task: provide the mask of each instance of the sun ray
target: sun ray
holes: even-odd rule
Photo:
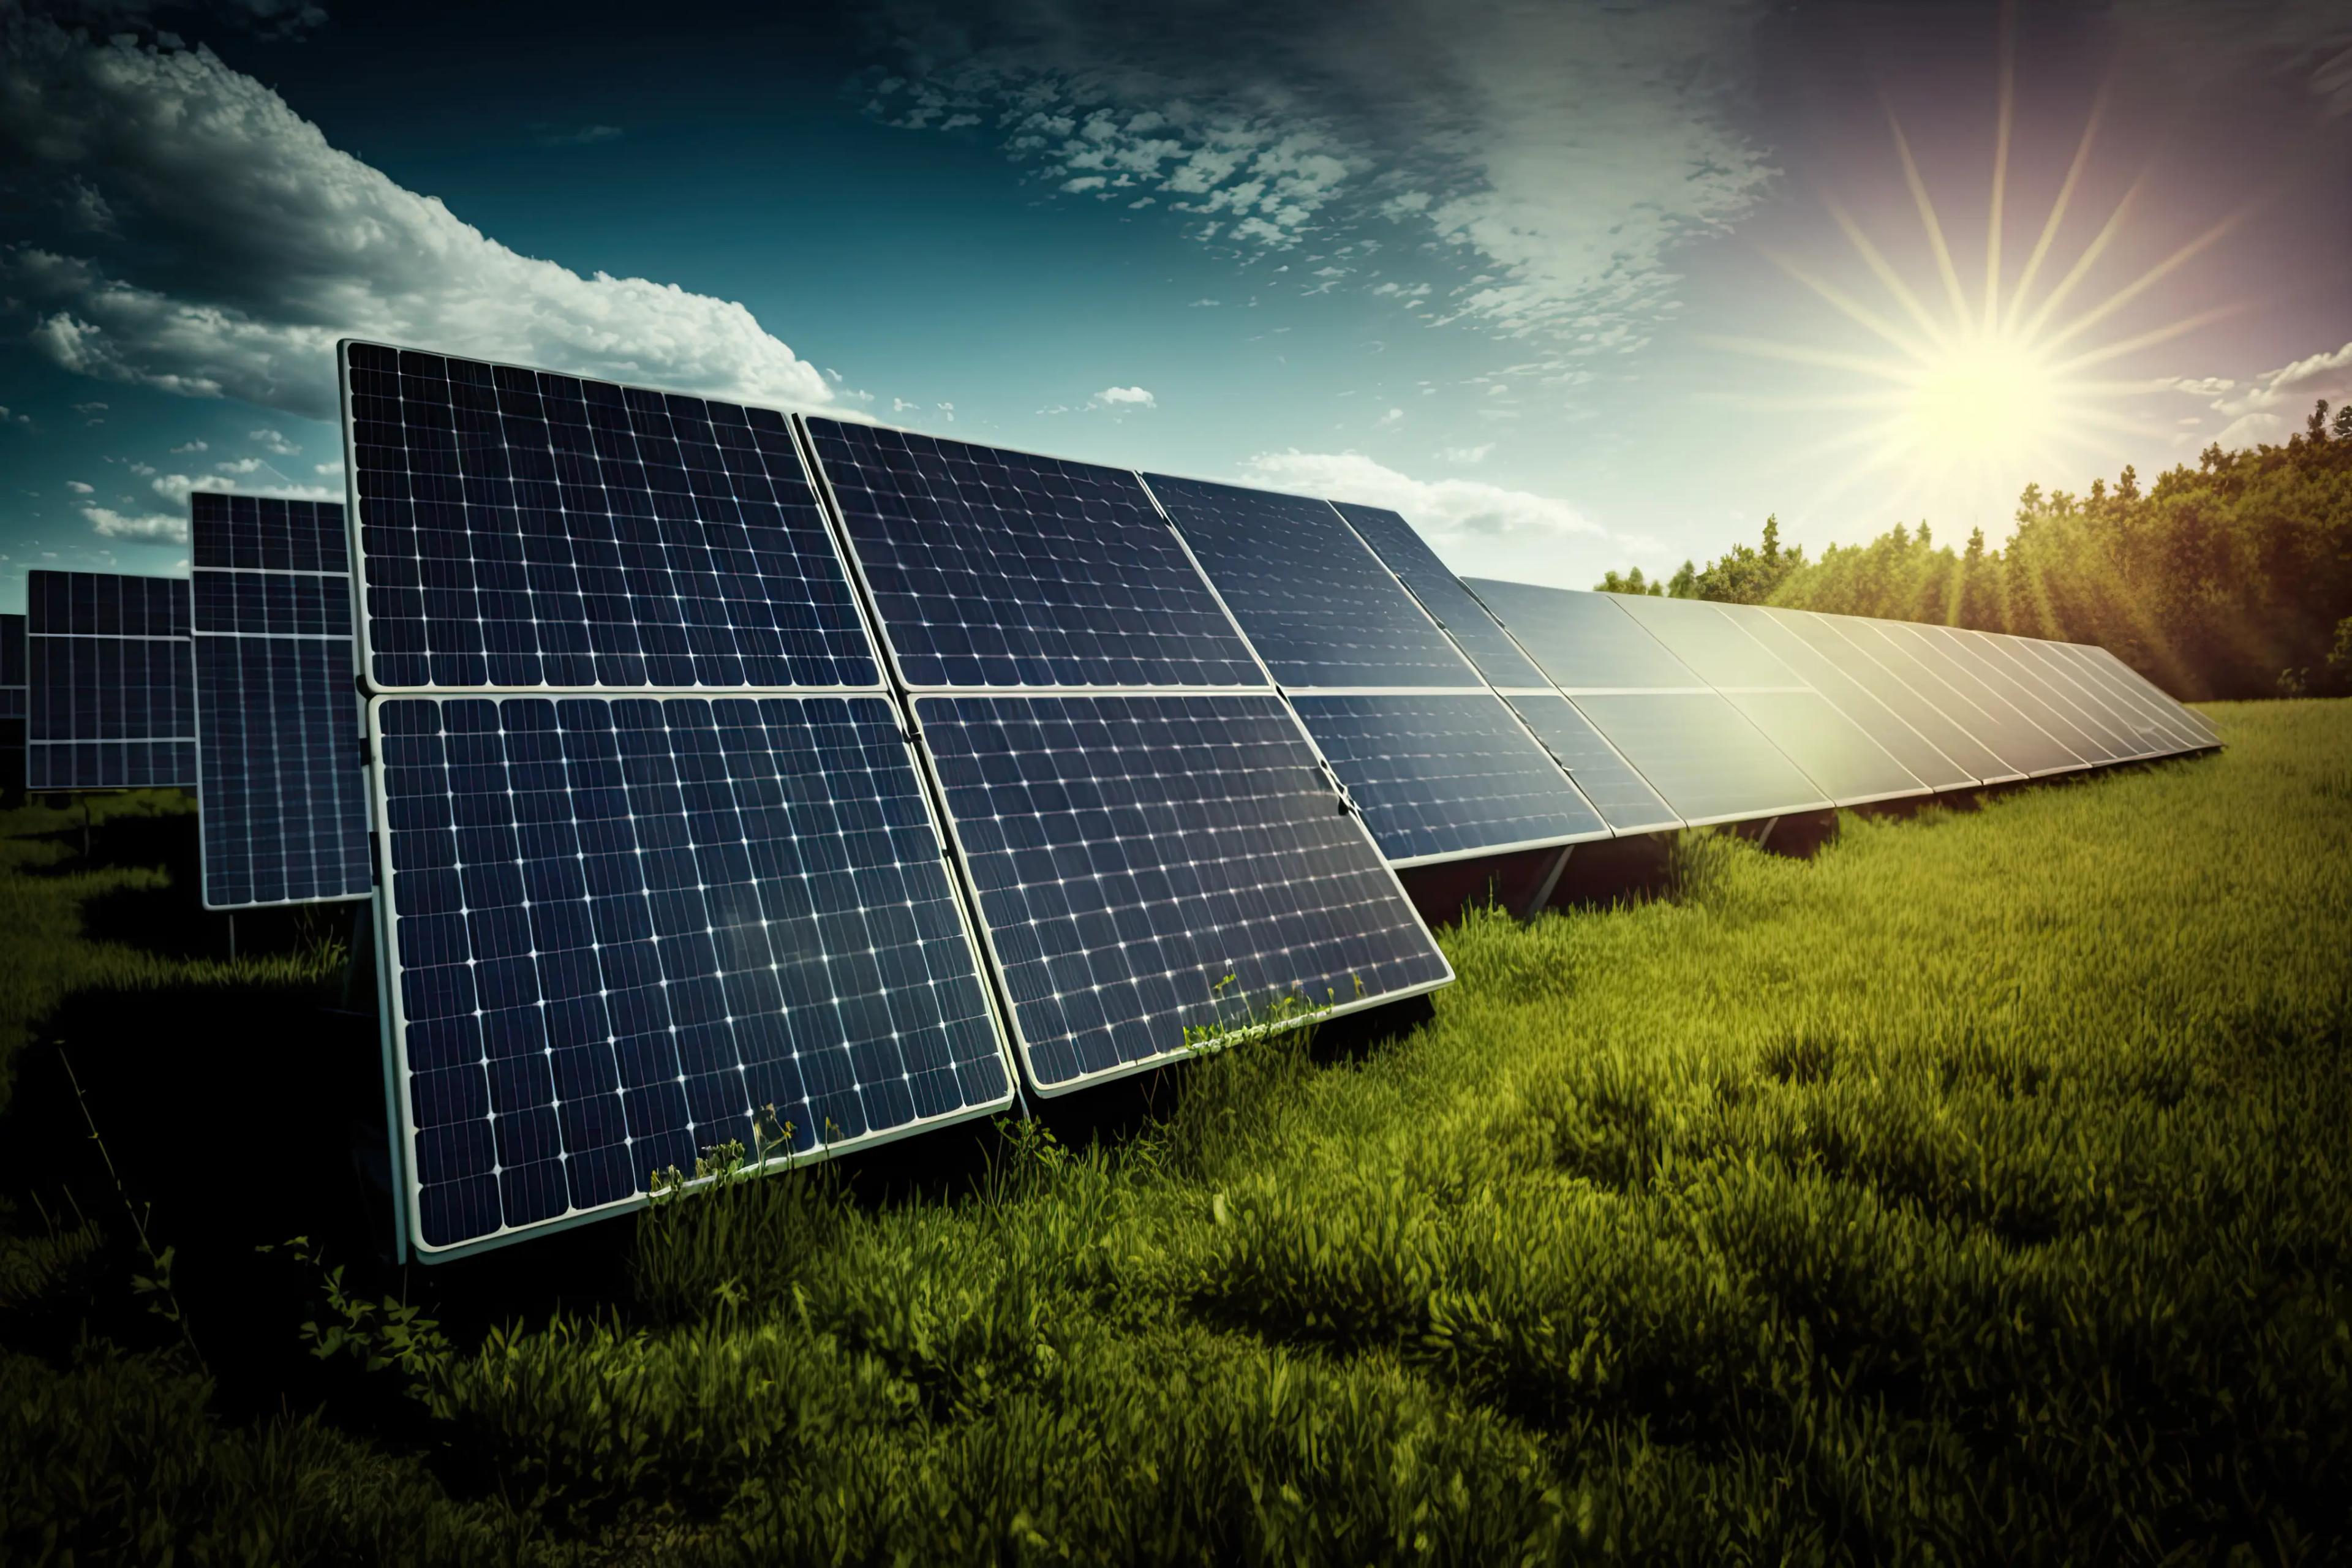
[[[1899,327],[1825,281],[1817,278],[1778,250],[1767,249],[1764,254],[1791,278],[1801,283],[1853,320],[1915,360],[1925,361],[1932,357],[1933,350],[1904,333]]]
[[[1767,340],[1731,336],[1703,336],[1697,341],[1703,346],[1837,369],[1848,370],[1906,384],[1918,374],[1916,367],[1859,355]]]
[[[2002,225],[2006,178],[2013,125],[2015,0],[2002,0],[2000,27],[1999,124],[1990,206],[1982,330],[1990,336],[1999,331],[1999,299]]]
[[[2145,173],[2127,188],[2108,218],[2084,251],[2021,329],[2021,334],[2029,338],[2036,336],[2069,293],[2081,282],[2121,229],[2124,221],[2147,181]]]
[[[1965,323],[1971,314],[1932,201],[1890,101],[1885,107],[1890,127],[1901,159],[1906,182],[1931,242],[1932,247],[1954,309],[1956,321]]]
[[[2054,242],[2088,160],[2096,132],[2105,114],[2112,86],[2111,79],[2103,82],[2094,100],[2075,152],[2043,228],[2021,273],[2008,311],[2013,317],[2022,310],[2032,285]]]
[[[2175,338],[2237,314],[2247,308],[2244,301],[2233,301],[2179,320],[2128,339],[2115,342],[2053,366],[2053,372],[2061,373],[2105,363]]]
[[[2053,349],[2084,332],[2230,233],[2249,215],[2244,208],[2226,217],[2177,250],[2121,289],[2115,291],[2098,305],[2058,331],[2048,342]]]
[[[1950,345],[1948,332],[1861,229],[1845,208],[1832,196],[1825,199],[1832,215],[1867,265],[1939,349]]]

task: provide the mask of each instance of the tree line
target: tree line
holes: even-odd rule
[[[2084,496],[2030,485],[2020,499],[2015,532],[1996,549],[1975,529],[1961,547],[1937,542],[1928,523],[1899,525],[1864,544],[1828,547],[1817,559],[1780,544],[1777,517],[1767,520],[1759,547],[1741,543],[1701,569],[1689,561],[1664,580],[1611,571],[1599,590],[1746,603],[1952,625],[2105,646],[2175,694],[2189,700],[2352,693],[2352,404],[2330,415],[2321,400],[2297,437],[2242,451],[2207,447],[2195,468],[2179,465],[2145,489],[2128,466],[2112,487],[2096,479]]]

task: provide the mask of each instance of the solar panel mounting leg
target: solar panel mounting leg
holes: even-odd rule
[[[1548,904],[1572,854],[1574,845],[1560,847],[1535,892],[1517,913],[1522,921],[1532,921]]]
[[[361,900],[354,903],[351,931],[342,978],[341,1005],[346,1011],[350,1008],[357,963],[362,942],[367,937],[367,923],[373,900]]]
[[[1756,840],[1757,846],[1759,849],[1767,847],[1775,830],[1782,819],[1779,816],[1768,819]]]
[[[228,956],[232,963],[237,957],[236,930],[236,915],[230,911],[226,916],[228,942]]]

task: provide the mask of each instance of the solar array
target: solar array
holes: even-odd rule
[[[194,785],[196,779],[189,584],[185,580],[37,569],[27,574],[26,660],[27,699],[26,784],[32,789],[101,789]]]
[[[1452,971],[1253,650],[1135,473],[809,416],[803,422],[895,670],[906,687],[1005,994],[1017,1049],[1040,1092],[1055,1093],[1153,1067],[1287,1005],[1347,1011],[1444,984]]]
[[[1549,751],[1419,601],[1327,500],[1148,473],[1143,478],[1366,818],[1382,852],[1394,865],[1406,866],[1607,837],[1612,830],[1572,778],[1573,765]]]
[[[352,688],[352,630],[343,509],[337,503],[201,492],[192,495],[192,593],[202,900],[215,910],[366,897],[373,886],[360,717]]]
[[[591,1218],[640,1202],[658,1175],[723,1143],[776,1142],[798,1156],[833,1153],[1004,1108],[1014,1089],[976,945],[914,755],[788,422],[769,411],[350,342],[342,345],[362,659],[371,679],[388,1037],[407,1239],[430,1257]]]
[[[22,788],[26,774],[25,732],[27,696],[26,679],[26,616],[16,614],[0,614],[0,791]]]

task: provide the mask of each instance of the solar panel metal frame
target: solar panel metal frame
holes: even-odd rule
[[[1465,680],[1458,684],[1418,685],[1284,685],[1275,679],[1271,667],[1251,644],[1261,668],[1285,698],[1401,698],[1493,697],[1533,748],[1559,769],[1571,795],[1600,825],[1598,830],[1541,837],[1422,855],[1389,858],[1398,870],[1599,841],[1617,835],[1576,783],[1573,773],[1544,743],[1501,692],[1490,684],[1460,645],[1329,500],[1290,492],[1263,491],[1327,510],[1339,531],[1361,548],[1376,572],[1392,584],[1403,603],[1460,662]],[[1230,621],[1248,642],[1246,628],[1169,508],[1151,488],[1153,471],[1136,474]],[[1228,489],[1252,489],[1218,481],[1161,473],[1164,478]],[[1303,712],[1298,720],[1321,754],[1321,746]]]
[[[34,633],[27,602],[25,666],[26,679],[26,788],[70,793],[158,788],[194,789],[200,771],[194,733],[194,647],[191,634],[160,637],[110,633]],[[174,705],[184,709],[187,734],[159,737],[39,739],[33,734],[33,693],[40,684],[33,679],[36,653],[47,657],[45,642],[97,641],[181,643],[189,650],[185,686],[174,694]],[[110,746],[186,746],[189,776],[166,780],[116,784],[75,782],[33,784],[34,759],[45,749],[68,750],[84,745]],[[189,626],[193,627],[193,594],[189,579],[132,574],[84,572],[37,568],[26,574],[29,602],[35,575],[125,579],[174,584]]]
[[[794,413],[792,422],[809,471],[857,593],[860,607],[904,710],[913,717],[917,700],[963,697],[1045,701],[1072,697],[1280,697],[1280,689],[1256,650],[1137,469],[1115,469],[1133,479],[1259,674],[1256,685],[1186,685],[919,686],[908,683],[829,471],[823,465],[807,414]],[[993,931],[984,916],[943,782],[928,744],[915,747],[951,844],[950,858],[970,900],[973,921],[998,988],[999,1013],[1017,1065],[1015,1078],[1042,1098],[1052,1098],[1151,1071],[1195,1053],[1181,1042],[1161,1053],[1048,1085],[1030,1072],[1032,1046],[1011,997],[1001,991],[1005,970]],[[1411,897],[1311,735],[1286,702],[1281,704],[1301,742],[1316,758],[1328,784],[1401,900],[1411,910]],[[1428,982],[1360,999],[1335,1003],[1312,1014],[1319,1022],[1440,990],[1455,980],[1454,966],[1432,937],[1441,973]],[[1054,462],[1114,469],[1113,465],[1016,447],[987,447],[991,450]],[[956,437],[933,437],[979,447]]]
[[[1455,647],[1491,690],[1504,700],[1525,728],[1575,782],[1576,769],[1553,750],[1512,698],[1555,699],[1563,701],[1598,742],[1634,780],[1639,781],[1667,815],[1653,822],[1609,826],[1612,837],[1634,837],[1688,826],[1645,776],[1549,678],[1510,630],[1475,594],[1430,550],[1431,560],[1447,574],[1471,607],[1542,684],[1497,683],[1472,650],[1348,513],[1351,504],[1360,510],[1390,511],[1410,531],[1411,522],[1391,510],[1334,500],[1328,502],[1356,537]],[[1425,550],[1429,548],[1415,530],[1413,535]],[[1594,804],[1595,815],[1607,816]],[[1580,784],[1579,794],[1587,794]]]
[[[798,461],[818,503],[824,538],[850,588],[850,611],[877,673],[873,685],[775,687],[590,686],[586,687],[375,688],[368,638],[363,521],[352,405],[350,349],[356,344],[399,353],[435,353],[347,337],[336,344],[346,488],[344,513],[349,538],[355,661],[364,695],[372,836],[378,1012],[388,1128],[398,1132],[393,1184],[396,1250],[404,1262],[413,1248],[421,1262],[453,1260],[635,1211],[652,1201],[645,1186],[625,1199],[439,1247],[425,1244],[418,1226],[414,1106],[405,1087],[412,1082],[393,911],[394,836],[388,824],[381,717],[385,701],[584,698],[604,700],[878,699],[891,708],[921,796],[1005,1071],[1006,1089],[1001,1098],[795,1153],[788,1165],[816,1163],[871,1149],[941,1128],[1000,1113],[1018,1101],[1022,1077],[1000,976],[982,943],[982,929],[968,877],[937,796],[938,784],[924,748],[915,742],[908,702],[887,679],[887,650],[828,506],[830,495],[794,412],[780,410]],[[709,403],[708,395],[610,384]]]
[[[345,891],[298,899],[259,900],[225,903],[214,902],[207,834],[202,828],[206,807],[205,784],[206,747],[204,727],[204,664],[200,654],[193,659],[193,676],[196,689],[194,721],[196,731],[199,872],[200,899],[204,908],[216,911],[373,900],[375,893],[373,850],[362,856],[371,876],[370,884]],[[359,837],[363,845],[370,838],[375,820],[367,775],[371,771],[359,756],[366,724],[365,710],[348,677],[339,683],[350,706],[350,726],[344,737],[366,818],[360,826]],[[193,602],[190,626],[193,655],[198,639],[207,637],[237,639],[264,634],[239,632],[202,633],[197,626]],[[194,542],[193,515],[191,521],[191,587],[192,602],[196,572],[232,572],[240,569],[194,566]],[[264,501],[293,500],[262,493],[236,492],[241,499]],[[357,652],[355,623],[345,645],[356,668]],[[298,572],[267,568],[254,570],[279,575],[300,575]],[[338,527],[346,538],[347,560],[350,526],[346,521]],[[198,491],[191,495],[191,508],[194,505],[194,494],[226,494]],[[343,502],[320,502],[337,507],[340,514]],[[353,622],[358,615],[355,605],[351,606]],[[352,584],[348,569],[342,575]],[[312,640],[333,640],[323,637]]]

